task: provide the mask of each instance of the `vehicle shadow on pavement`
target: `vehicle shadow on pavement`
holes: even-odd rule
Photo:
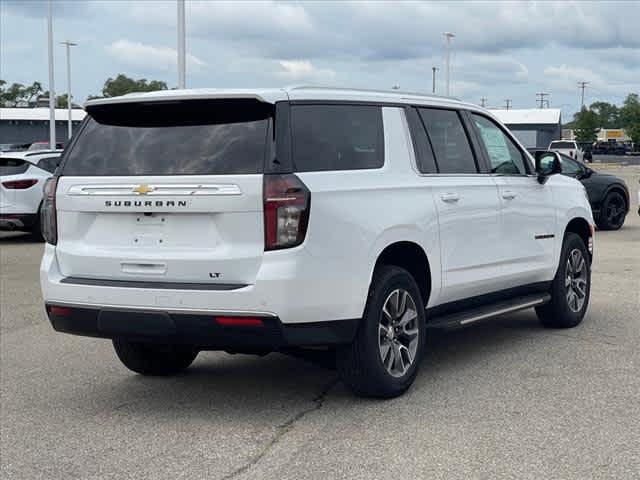
[[[168,415],[211,418],[223,410],[225,419],[248,420],[247,413],[274,409],[287,409],[296,405],[314,402],[331,387],[332,406],[371,401],[355,398],[338,380],[337,372],[312,362],[275,353],[262,357],[247,355],[230,355],[218,352],[201,352],[195,363],[183,374],[172,377],[145,377],[132,374],[119,364],[111,381],[94,384],[91,395],[110,410],[136,415],[146,415],[151,410],[160,416]],[[531,342],[544,331],[531,312],[511,315],[458,331],[429,331],[427,352],[415,385],[409,392],[419,393],[436,379],[446,375],[469,375],[469,370],[491,361],[491,357],[517,351],[519,342]],[[86,408],[95,407],[94,401],[90,401]]]
[[[43,242],[34,239],[30,233],[24,232],[0,232],[0,246],[10,244],[43,244]]]

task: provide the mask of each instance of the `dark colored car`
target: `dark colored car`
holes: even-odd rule
[[[630,207],[630,200],[629,191],[624,180],[613,175],[599,172],[578,161],[559,153],[562,169],[562,174],[578,179],[586,188],[596,224],[600,230],[616,230],[622,227]]]

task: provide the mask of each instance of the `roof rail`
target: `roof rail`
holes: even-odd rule
[[[457,101],[461,102],[461,99],[457,97],[440,95],[432,93],[418,92],[406,91],[390,89],[391,90],[359,88],[343,87],[321,86],[317,85],[294,85],[286,87],[287,90],[312,89],[310,90],[333,90],[349,92],[379,93],[384,94],[393,94],[401,96],[405,95],[426,97],[451,100]]]

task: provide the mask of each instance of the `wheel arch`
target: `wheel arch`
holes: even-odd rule
[[[589,252],[590,260],[593,258],[593,226],[585,217],[575,217],[570,220],[565,228],[564,235],[568,233],[575,233],[582,239]]]
[[[378,255],[372,271],[372,278],[374,270],[380,265],[394,265],[405,269],[412,275],[416,282],[422,296],[424,306],[426,307],[432,292],[433,284],[432,271],[432,267],[426,252],[419,244],[412,241],[402,240],[389,244],[382,249]]]

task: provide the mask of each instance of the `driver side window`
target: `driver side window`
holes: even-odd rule
[[[510,175],[527,175],[527,171],[522,153],[512,140],[492,121],[485,117],[476,114],[472,114],[473,119],[486,150],[491,164],[491,173]]]

